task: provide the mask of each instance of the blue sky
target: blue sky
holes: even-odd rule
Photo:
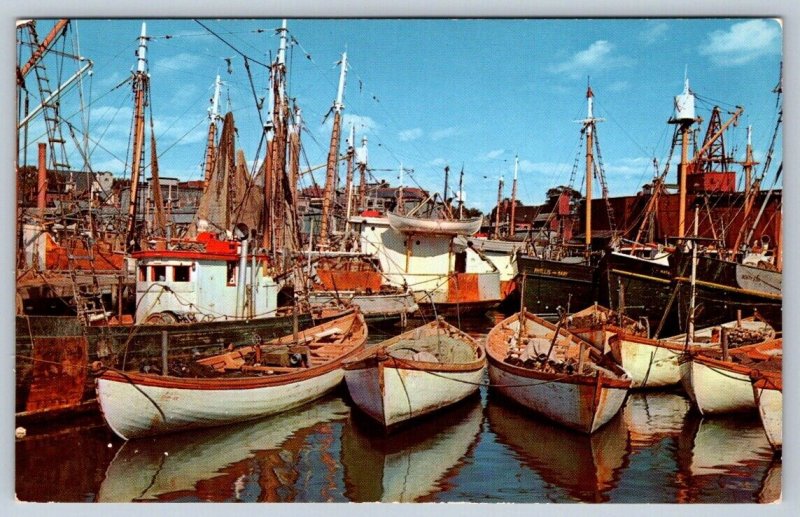
[[[468,205],[490,210],[496,201],[498,177],[506,177],[505,196],[510,194],[515,154],[519,156],[519,197],[525,204],[543,203],[547,188],[568,182],[576,159],[580,157],[576,189],[585,190],[581,183],[583,151],[579,150],[579,119],[585,117],[587,75],[595,95],[595,116],[604,118],[597,131],[611,195],[633,194],[653,176],[653,157],[663,165],[674,127],[665,123],[672,113],[673,97],[682,91],[685,69],[697,98],[698,115],[707,120],[715,103],[723,107],[723,120],[736,104],[745,108],[740,124],[726,134],[726,148],[743,160],[747,125],[752,125],[755,158],[763,162],[777,118],[775,93],[781,58],[782,29],[775,19],[734,19],[624,19],[366,20],[288,19],[288,31],[297,43],[290,50],[289,96],[297,98],[305,120],[303,169],[325,163],[330,136],[330,119],[322,123],[335,98],[339,71],[335,64],[346,49],[350,65],[346,88],[342,147],[351,122],[355,124],[357,143],[366,134],[374,176],[397,184],[399,165],[414,171],[406,183],[440,191],[444,182],[443,166],[450,165],[452,190],[463,164]],[[207,110],[217,72],[223,79],[223,111],[228,105],[237,119],[239,146],[252,161],[261,137],[259,119],[242,56],[190,19],[147,19],[148,58],[161,176],[200,180],[207,127]],[[125,174],[133,103],[130,86],[115,87],[130,75],[142,20],[88,20],[73,24],[82,55],[94,61],[94,75],[83,83],[84,105],[91,105],[88,121],[92,169]],[[200,20],[253,61],[250,66],[258,97],[265,96],[267,76],[263,66],[277,50],[277,19]],[[81,128],[79,91],[74,87],[62,100],[62,113]],[[40,123],[31,124],[28,162],[35,162],[35,140],[43,131]],[[50,29],[54,20],[38,21],[40,37]],[[768,183],[782,157],[780,141]],[[76,65],[66,62],[62,77],[66,78]],[[70,162],[79,169],[81,162],[74,150]],[[317,182],[324,182],[324,170],[315,172]],[[55,71],[54,55],[46,63]]]

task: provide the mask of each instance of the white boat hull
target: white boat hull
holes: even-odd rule
[[[349,393],[356,404],[363,412],[387,428],[448,406],[462,400],[476,391],[482,379],[485,367],[465,372],[440,372],[390,367],[379,363],[368,367],[345,370],[345,378]]]
[[[632,379],[632,388],[657,388],[678,385],[681,380],[680,370],[678,360],[681,354],[680,352],[663,347],[623,339],[620,342],[621,365],[630,375]]]
[[[143,436],[193,428],[207,427],[254,419],[271,415],[302,405],[319,397],[335,388],[343,380],[343,370],[339,368],[312,378],[284,384],[240,390],[220,389],[188,389],[144,385],[99,378],[96,385],[97,397],[104,417],[109,426],[117,435],[126,440]]]
[[[586,433],[592,433],[610,421],[620,410],[625,400],[628,391],[627,387],[621,388],[601,387],[599,394],[595,395],[596,385],[540,380],[513,374],[490,363],[489,376],[492,388],[527,408],[565,426]],[[590,402],[596,395],[596,404]]]
[[[753,386],[754,395],[757,402],[758,410],[768,441],[774,450],[782,450],[782,391],[777,389],[771,389],[767,388],[761,389]]]
[[[706,415],[756,411],[756,405],[751,383],[749,376],[715,366],[710,366],[693,359],[688,359],[680,363],[681,382],[684,389],[701,414]]]

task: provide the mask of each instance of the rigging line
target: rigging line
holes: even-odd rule
[[[233,50],[238,54],[244,58],[248,59],[253,62],[267,69],[270,69],[270,65],[268,65],[257,60],[251,58],[235,47],[211,29],[195,18],[193,20]]]

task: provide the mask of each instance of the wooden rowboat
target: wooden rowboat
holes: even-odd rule
[[[681,383],[695,406],[704,415],[756,411],[756,403],[750,377],[751,372],[755,369],[772,369],[781,363],[782,353],[782,339],[778,339],[744,346],[730,350],[728,359],[724,359],[720,350],[691,351],[683,356],[680,361]]]
[[[487,352],[491,387],[522,405],[554,421],[581,432],[592,433],[604,425],[619,412],[631,385],[630,376],[590,343],[559,327],[528,312],[524,312],[505,319],[492,329],[487,338]]]
[[[463,220],[452,220],[428,218],[421,218],[401,215],[391,212],[387,213],[390,226],[395,230],[402,233],[413,233],[447,235],[460,235],[471,236],[478,232],[482,223],[482,217]]]
[[[441,319],[408,331],[373,347],[344,364],[346,385],[353,400],[362,411],[387,429],[413,418],[427,414],[460,401],[476,391],[482,379],[486,363],[485,349],[473,338]]]
[[[653,339],[648,337],[646,328],[636,322],[602,306],[595,305],[572,315],[568,322],[567,329],[608,352],[630,375],[632,380],[632,388],[661,388],[678,385],[682,380],[678,361],[687,349],[685,334],[661,339]],[[719,350],[721,327],[727,327],[731,343],[761,341],[774,336],[774,330],[765,322],[751,317],[696,331],[694,340],[688,346],[689,351]]]
[[[782,448],[782,369],[779,365],[772,369],[768,368],[769,364],[765,363],[750,372],[753,391],[761,420],[768,440],[770,444],[776,452],[780,452]],[[771,366],[775,367],[774,362]]]
[[[97,397],[106,423],[119,436],[126,439],[187,429],[213,426],[254,419],[278,413],[304,404],[321,396],[336,387],[343,379],[342,363],[362,351],[367,337],[367,329],[362,315],[356,311],[318,326],[288,336],[195,361],[185,366],[177,374],[171,367],[169,375],[105,370],[96,381]]]

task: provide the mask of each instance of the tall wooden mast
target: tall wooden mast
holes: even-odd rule
[[[338,171],[338,161],[341,125],[341,113],[344,107],[343,102],[347,65],[347,54],[345,51],[340,62],[341,68],[337,96],[332,108],[334,116],[332,133],[327,163],[325,188],[323,194],[319,244],[322,249],[329,245],[329,226],[331,214],[331,205],[335,192],[333,192],[336,175]]]
[[[496,212],[495,217],[494,238],[497,239],[500,234],[501,213],[502,203],[502,199],[504,184],[504,179],[501,174],[499,181],[498,188],[498,192]]]
[[[139,39],[139,46],[137,52],[137,68],[133,78],[133,87],[135,100],[134,115],[132,165],[127,227],[126,234],[126,246],[129,251],[135,247],[135,238],[139,184],[144,155],[143,143],[144,139],[144,128],[145,118],[144,113],[149,87],[149,77],[147,71],[146,50],[147,46],[146,23],[143,22]]]
[[[205,161],[204,188],[207,187],[213,170],[215,165],[216,155],[216,135],[218,123],[220,119],[218,108],[221,83],[220,76],[217,74],[215,84],[215,91],[211,101],[211,105],[208,110],[209,114],[209,125]]]
[[[511,199],[510,217],[510,221],[509,236],[513,237],[515,234],[515,226],[516,204],[517,189],[518,173],[518,165],[519,163],[518,156],[515,156],[514,174],[513,177]]]
[[[349,220],[351,215],[352,201],[353,195],[352,191],[353,185],[354,167],[355,151],[354,142],[355,136],[354,127],[351,123],[351,129],[350,134],[346,142],[347,147],[346,156],[346,174],[345,193],[346,199],[345,222],[345,234],[349,233],[350,228],[350,224]]]
[[[360,174],[360,178],[358,198],[358,202],[357,206],[361,209],[366,209],[367,205],[367,176],[366,178],[368,160],[367,139],[365,134],[362,138],[362,144],[356,153],[356,162],[357,162]]]
[[[593,152],[594,142],[594,131],[596,122],[604,120],[593,117],[593,91],[589,85],[586,92],[587,102],[587,118],[581,121],[586,135],[586,175],[585,180],[586,184],[585,217],[585,252],[587,259],[591,250],[592,228],[592,195],[594,160]]]

